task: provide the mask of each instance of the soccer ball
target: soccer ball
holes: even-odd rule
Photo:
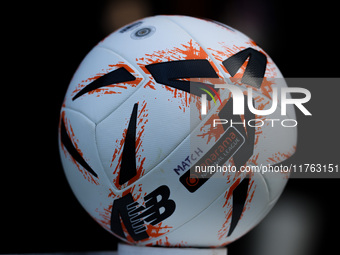
[[[252,114],[246,106],[242,115],[232,115],[233,99],[231,91],[221,85],[226,82],[240,89],[246,98],[250,97],[248,88],[252,88],[251,101],[257,110],[269,109],[272,101],[274,87],[285,87],[282,74],[268,55],[248,37],[236,30],[218,22],[183,16],[155,16],[142,19],[126,26],[109,35],[95,46],[81,63],[70,83],[61,110],[59,132],[59,149],[64,170],[71,188],[84,209],[104,228],[125,242],[141,245],[182,246],[223,246],[242,236],[255,226],[273,206],[283,190],[289,176],[288,172],[268,173],[239,171],[248,167],[278,164],[293,155],[296,148],[297,130],[295,126],[289,128],[266,121],[269,116]],[[294,120],[295,114],[293,107],[288,104],[287,115]],[[217,167],[213,170],[195,169],[208,165]],[[280,114],[272,113],[271,119],[280,119]],[[230,119],[216,125],[216,119]],[[206,114],[202,112],[204,101]]]

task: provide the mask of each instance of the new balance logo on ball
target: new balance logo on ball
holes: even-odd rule
[[[147,232],[146,224],[156,225],[172,215],[175,210],[176,206],[175,202],[169,198],[170,196],[170,191],[168,187],[164,185],[162,185],[144,197],[145,207],[134,201],[132,194],[129,193],[121,198],[114,200],[111,216],[111,230],[116,234],[123,238],[126,238],[122,226],[123,223],[130,236],[136,241],[142,240],[148,238],[149,236]]]

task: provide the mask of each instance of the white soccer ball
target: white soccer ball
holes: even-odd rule
[[[98,43],[83,60],[71,81],[62,106],[59,133],[59,145],[62,164],[71,188],[85,210],[105,229],[126,242],[141,245],[180,246],[220,246],[228,244],[246,233],[258,223],[274,205],[283,190],[290,173],[270,173],[231,171],[234,168],[277,164],[290,157],[296,150],[297,129],[268,121],[269,116],[252,114],[246,106],[243,115],[232,115],[232,99],[230,90],[213,85],[227,82],[242,90],[246,103],[248,87],[252,89],[252,101],[256,109],[269,109],[272,104],[273,87],[285,87],[281,73],[270,57],[248,37],[236,30],[217,22],[183,16],[156,16],[142,19],[117,30]],[[190,169],[209,164],[219,166],[230,171],[201,172],[190,175]],[[286,115],[291,119],[295,119],[294,107],[288,106]],[[202,114],[202,98],[200,92],[207,99],[206,114]],[[213,121],[226,117],[230,121],[214,125]],[[273,113],[270,118],[281,119],[280,113]]]

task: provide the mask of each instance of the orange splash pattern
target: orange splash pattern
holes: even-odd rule
[[[223,50],[218,50],[211,48],[207,48],[219,63],[220,66],[227,74],[228,72],[222,63],[224,60],[239,52],[240,51],[245,49],[250,46],[255,49],[259,51],[267,56],[267,64],[264,78],[260,89],[252,88],[257,91],[260,90],[262,94],[271,99],[272,91],[273,93],[272,86],[274,83],[273,79],[278,77],[278,70],[276,66],[269,56],[263,50],[258,47],[254,41],[250,40],[244,43],[250,45],[248,46],[239,46],[235,45],[229,46],[224,42],[219,43],[222,49]],[[245,62],[234,76],[229,78],[231,82],[232,82],[241,86],[245,86],[245,84],[241,83],[241,80],[245,70],[248,63],[248,59]]]
[[[157,245],[159,246],[176,247],[186,247],[188,246],[187,242],[182,241],[178,243],[171,243],[169,242],[169,238],[166,236],[165,236],[161,238],[156,241],[156,242],[148,244],[147,246],[153,246]]]
[[[68,135],[77,151],[81,156],[84,160],[88,162],[88,160],[84,155],[79,146],[79,140],[77,139],[69,120],[67,119],[65,115],[65,111],[62,111],[61,115],[61,119],[64,121],[66,130]],[[77,168],[82,174],[84,178],[85,179],[91,183],[98,185],[99,183],[98,179],[96,178],[85,169],[71,156],[69,154],[63,144],[61,142],[61,147],[65,155],[65,157],[69,157],[72,161],[77,167]]]
[[[217,107],[216,113],[212,114],[200,128],[200,133],[196,136],[203,138],[204,140],[207,136],[206,140],[207,139],[206,143],[209,144],[210,140],[214,138],[215,143],[216,142],[224,132],[222,125],[218,125],[214,128],[213,123],[214,119],[219,119],[218,113],[219,113],[232,96],[232,95],[231,91],[226,98],[222,98],[222,104]]]
[[[271,155],[266,161],[271,165],[273,165],[281,162],[291,157],[296,151],[296,146],[292,146],[292,148],[285,153],[280,152],[276,152]],[[281,171],[277,173],[283,174],[282,175],[284,179],[288,179],[290,174],[290,171],[286,172],[287,171]]]
[[[155,51],[150,54],[146,54],[142,57],[136,59],[137,64],[145,73],[148,77],[148,82],[144,86],[144,88],[149,88],[155,90],[159,87],[161,87],[173,95],[167,100],[179,102],[179,107],[184,113],[190,107],[190,103],[195,102],[199,102],[198,97],[178,89],[172,88],[168,86],[157,84],[152,76],[149,72],[145,67],[146,65],[170,61],[183,60],[204,59],[208,60],[220,78],[211,79],[207,78],[194,78],[190,79],[190,77],[181,80],[195,81],[198,82],[211,83],[215,84],[224,82],[222,76],[213,61],[209,57],[202,47],[196,42],[191,39],[186,43],[182,44],[178,47],[174,47],[170,49],[166,49]],[[196,106],[200,107],[200,103]]]
[[[293,148],[287,152],[286,153],[278,152],[273,153],[272,156],[267,159],[267,162],[271,164],[275,164],[284,161],[284,160],[289,158],[294,154],[296,150],[296,146],[293,146]]]
[[[156,238],[160,236],[169,232],[173,228],[167,225],[162,226],[163,223],[161,222],[154,226],[150,224],[149,223],[146,227],[147,229],[146,231],[149,236],[149,239]]]
[[[135,80],[121,83],[115,84],[110,85],[96,89],[85,94],[92,95],[96,95],[96,97],[99,97],[103,95],[110,94],[122,94],[123,90],[121,89],[126,89],[129,87],[137,87],[140,82],[142,81],[142,77],[138,74],[127,64],[121,61],[120,61],[116,64],[110,64],[107,68],[103,68],[102,71],[87,79],[83,80],[77,85],[76,89],[72,92],[71,97],[72,97],[77,93],[83,88],[93,81],[110,72],[119,68],[123,67],[132,74],[136,78]],[[117,89],[112,89],[115,88]]]
[[[213,123],[214,119],[219,119],[219,117],[216,112],[216,114],[212,114],[209,118],[200,129],[200,133],[196,136],[203,138],[204,140],[206,136],[208,138],[206,138],[207,140],[206,142],[208,145],[212,138],[214,138],[214,142],[216,142],[224,132],[222,125],[218,125],[215,127],[213,127]]]
[[[137,175],[130,180],[126,183],[122,185],[119,184],[119,179],[120,169],[122,157],[122,152],[127,131],[127,127],[123,131],[122,135],[120,139],[116,139],[114,152],[112,158],[110,167],[112,167],[117,157],[119,156],[118,161],[115,165],[115,168],[113,172],[113,177],[114,175],[113,182],[117,188],[122,189],[130,185],[140,178],[144,174],[145,170],[143,167],[145,161],[145,157],[142,157],[141,152],[145,151],[142,147],[143,137],[145,130],[145,126],[148,121],[148,115],[147,102],[144,100],[142,103],[138,102],[139,106],[138,114],[137,116],[138,120],[137,125],[136,142],[135,146],[136,150],[136,155]],[[129,121],[127,120],[125,124],[126,127],[128,126]]]
[[[240,172],[234,175],[231,187],[224,193],[225,202],[223,206],[225,209],[224,214],[225,212],[225,221],[218,232],[218,239],[220,240],[224,239],[227,235],[228,234],[231,222],[232,212],[232,202],[231,198],[234,190],[240,183],[243,178],[243,177]],[[241,220],[243,216],[245,211],[250,209],[251,203],[255,194],[256,186],[253,179],[251,179],[249,185],[247,194],[247,198],[240,218]],[[252,178],[251,174],[247,177]],[[222,245],[224,245],[228,244],[228,242],[227,242]]]

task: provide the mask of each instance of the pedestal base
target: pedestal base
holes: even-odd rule
[[[137,246],[120,243],[118,245],[118,251],[117,255],[227,255],[227,248],[180,248],[158,247],[153,247]]]

